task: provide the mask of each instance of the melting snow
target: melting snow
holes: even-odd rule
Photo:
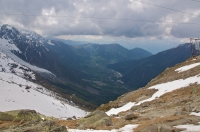
[[[200,63],[195,63],[193,64],[192,64],[185,66],[179,68],[174,71],[176,71],[180,72],[178,73],[186,71],[200,65]]]
[[[108,114],[106,115],[118,114],[120,112],[129,110],[132,106],[139,105],[142,103],[149,101],[151,101],[163,95],[164,94],[180,88],[190,86],[188,85],[192,83],[196,83],[200,84],[200,75],[198,75],[184,79],[181,79],[170,82],[165,83],[156,85],[149,88],[150,89],[157,89],[158,91],[153,94],[151,98],[141,101],[136,104],[135,102],[130,102],[123,106],[118,108],[113,108],[106,112]]]
[[[110,130],[93,130],[91,129],[85,130],[72,129],[68,129],[68,132],[133,132],[133,129],[137,127],[139,125],[135,125],[129,124],[131,125],[127,125],[117,130],[116,129]]]

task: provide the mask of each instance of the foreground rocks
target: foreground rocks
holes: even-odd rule
[[[51,120],[42,120],[39,114],[34,110],[21,110],[17,112],[7,112],[9,113],[4,112],[0,112],[0,131],[3,132],[67,132],[67,130],[65,126],[62,126],[56,123],[55,121]]]
[[[111,119],[105,112],[98,110],[96,110],[85,117],[79,120],[78,124],[78,128],[81,129],[88,128],[89,125],[89,128],[93,128],[93,129],[100,126],[102,127],[103,126],[108,126],[112,125],[112,123]]]

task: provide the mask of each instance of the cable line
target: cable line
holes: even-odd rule
[[[24,14],[20,14],[4,13],[0,13],[0,14],[5,15],[14,15],[18,16],[22,15],[20,16],[35,17],[50,17],[65,18],[80,19],[94,19],[105,20],[109,20],[124,21],[130,21],[143,22],[158,23],[164,23],[168,24],[172,23],[177,24],[187,24],[200,25],[200,23],[193,23],[189,22],[191,23],[185,22],[186,23],[182,22],[170,22],[160,21],[144,20],[127,19],[125,18],[111,18],[95,17],[83,17],[67,16],[61,16],[45,15],[38,15]]]
[[[182,13],[191,15],[195,16],[200,17],[200,16],[195,14],[182,11],[170,8],[158,5],[146,2],[137,0],[132,0],[135,1],[140,2],[146,4],[158,7],[163,8],[168,10],[172,10],[173,11]],[[195,1],[197,0],[192,0]],[[198,0],[198,2],[199,2],[199,1]]]
[[[196,0],[191,0],[189,1],[199,2],[200,2],[200,1]]]

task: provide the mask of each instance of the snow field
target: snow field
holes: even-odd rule
[[[7,111],[21,109],[33,109],[40,113],[45,115],[48,116],[53,116],[53,117],[65,119],[72,116],[81,117],[85,116],[87,113],[84,111],[76,107],[67,104],[56,99],[41,86],[33,83],[24,79],[13,74],[9,73],[0,72],[0,111]],[[31,88],[26,89],[27,87],[28,86]],[[40,91],[39,90],[39,89],[44,89]]]
[[[186,71],[200,65],[200,61],[199,63],[196,63],[185,66],[179,68],[174,71],[176,71],[180,72],[178,73]]]
[[[25,77],[24,74],[24,73],[28,75],[34,80],[35,80],[35,74],[30,70],[26,67],[23,66],[18,63],[14,62],[11,58],[5,55],[4,53],[0,52],[0,73],[1,71],[11,73],[13,70],[15,73],[15,74],[21,77]],[[15,65],[14,67],[12,66]],[[23,67],[23,71],[22,69]]]

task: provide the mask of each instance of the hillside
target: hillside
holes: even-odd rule
[[[200,105],[200,101],[199,97],[200,93],[200,56],[195,58],[191,58],[184,62],[167,69],[152,80],[144,87],[132,92],[127,93],[121,96],[116,100],[100,106],[96,111],[82,119],[73,121],[59,121],[59,124],[66,125],[74,130],[68,129],[72,132],[75,131],[78,125],[78,128],[87,129],[87,128],[109,130],[116,131],[120,129],[121,131],[125,131],[123,127],[130,128],[126,131],[132,131],[133,128],[135,132],[150,132],[181,131],[190,131],[195,132],[200,130],[199,119]],[[95,122],[93,116],[96,117],[101,113],[99,110],[106,112],[108,116],[103,119],[107,121],[103,126],[103,122],[101,119],[98,121],[102,121],[102,124],[97,125],[97,122]],[[84,126],[81,122],[85,123],[91,120],[94,122],[87,126]],[[110,124],[106,124],[109,122],[109,117],[111,121]],[[81,132],[89,131],[87,130],[82,130]]]

